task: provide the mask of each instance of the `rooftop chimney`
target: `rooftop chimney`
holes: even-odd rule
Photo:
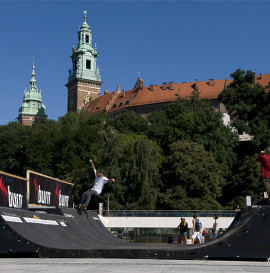
[[[174,90],[174,82],[169,82],[169,90]]]
[[[162,86],[162,90],[167,90],[167,82],[164,82]]]
[[[209,86],[214,86],[214,79],[209,79]]]
[[[150,84],[150,91],[153,91],[154,89],[154,85],[152,84]]]
[[[126,92],[123,88],[123,97],[125,97]]]
[[[104,90],[104,95],[109,93],[109,91],[108,90]]]
[[[262,73],[260,73],[260,80],[262,80]]]

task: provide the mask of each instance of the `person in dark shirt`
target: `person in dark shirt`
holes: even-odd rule
[[[184,219],[182,216],[181,221],[178,227],[180,229],[180,233],[181,243],[182,245],[185,240],[185,244],[187,244],[187,240],[188,228],[188,224],[185,219],[185,217]]]

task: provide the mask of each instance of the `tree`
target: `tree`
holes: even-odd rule
[[[89,162],[90,157],[97,162],[99,162],[97,155],[102,146],[102,140],[99,131],[104,129],[106,122],[106,116],[102,115],[92,115],[84,111],[77,113],[69,112],[63,117],[59,119],[59,135],[57,139],[57,152],[55,153],[56,159],[55,158],[56,167],[55,176],[63,180],[75,183],[74,192],[76,202],[79,202],[82,192],[88,189],[92,186],[93,176]]]
[[[100,134],[103,136],[103,146],[100,150],[99,158],[101,159],[100,165],[108,176],[115,178],[117,182],[111,183],[110,196],[113,209],[155,209],[160,183],[160,177],[159,170],[161,163],[161,150],[155,143],[144,136],[140,136],[133,134],[128,135],[120,134],[114,129],[109,127]],[[105,202],[106,198],[106,195],[101,197]]]
[[[144,134],[147,130],[149,126],[149,125],[146,119],[140,115],[135,113],[134,111],[128,111],[121,114],[118,114],[112,121],[108,121],[108,125],[112,126],[120,132],[123,133],[127,133]]]
[[[223,179],[220,165],[216,161],[212,153],[205,150],[203,146],[194,142],[177,141],[170,145],[170,151],[169,156],[165,159],[164,170],[162,180],[164,181],[162,191],[160,195],[160,207],[168,209],[218,209],[222,207],[217,200],[221,197],[222,191],[222,187],[225,181]]]
[[[55,160],[55,152],[58,149],[56,139],[57,141],[59,131],[57,122],[53,120],[42,119],[34,122],[32,126],[27,128],[28,133],[22,142],[22,147],[24,154],[25,158],[24,165],[24,173],[28,170],[32,170],[51,176],[55,175],[55,166],[57,162]]]
[[[244,207],[245,199],[246,196],[251,196],[252,200],[256,200],[260,197],[260,193],[264,191],[264,186],[261,179],[260,168],[260,164],[254,161],[257,156],[253,155],[244,157],[243,161],[239,161],[236,167],[235,175],[232,177],[231,182],[227,184],[224,190],[226,193],[223,198],[226,198],[227,200],[228,207],[234,207],[238,205],[241,207]]]
[[[23,175],[24,169],[25,156],[23,144],[25,138],[26,139],[28,134],[29,128],[17,123],[18,122],[13,122],[6,125],[0,126],[0,151],[1,157],[0,166],[0,170],[16,175],[21,176]]]
[[[204,146],[206,151],[212,152],[216,160],[220,163],[224,173],[227,177],[231,175],[231,168],[235,162],[236,156],[233,150],[238,145],[238,138],[236,134],[232,132],[230,128],[224,125],[221,114],[214,111],[213,107],[210,101],[206,99],[201,99],[198,92],[195,92],[189,99],[180,98],[166,107],[165,111],[155,112],[148,118],[151,125],[148,134],[149,138],[156,140],[161,146],[166,153],[170,144],[178,140],[191,142],[195,142]]]
[[[252,154],[261,147],[267,144],[269,145],[269,135],[270,131],[269,128],[270,123],[269,119],[270,115],[269,100],[269,95],[265,94],[265,88],[258,83],[255,83],[255,73],[249,70],[245,72],[246,71],[238,69],[230,75],[233,79],[233,82],[219,94],[219,99],[226,107],[229,114],[235,116],[231,126],[237,129],[240,134],[245,132],[251,135],[253,139],[252,138],[251,145],[252,143],[250,154]]]

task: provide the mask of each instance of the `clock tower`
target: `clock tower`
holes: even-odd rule
[[[76,111],[81,109],[91,100],[97,98],[100,94],[100,88],[102,84],[98,66],[97,65],[97,58],[98,56],[96,44],[93,48],[92,43],[92,33],[90,28],[86,21],[86,11],[84,11],[84,20],[83,25],[79,27],[78,36],[78,42],[77,49],[73,45],[71,58],[72,60],[72,69],[69,70],[68,83],[65,85],[68,89],[68,105],[67,107],[68,111]]]

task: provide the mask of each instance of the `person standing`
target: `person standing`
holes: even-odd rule
[[[187,244],[187,238],[188,228],[188,224],[185,219],[185,217],[184,219],[182,216],[181,221],[178,227],[176,227],[180,229],[180,232],[181,244],[183,244],[185,240],[185,244]]]
[[[263,196],[267,198],[268,196],[268,202],[270,202],[270,147],[269,147],[263,151],[262,150],[258,156],[257,155],[256,162],[261,162],[261,173],[264,184],[266,194]]]
[[[212,237],[213,239],[217,238],[217,237],[219,234],[218,220],[218,216],[216,215],[215,214],[213,218],[214,220],[214,221],[212,229]]]
[[[201,233],[202,225],[196,214],[194,214],[193,217],[192,224],[193,222],[192,237],[192,243],[193,245],[196,239],[201,243]]]
[[[90,162],[95,175],[95,181],[93,187],[87,191],[83,193],[82,197],[81,202],[78,206],[79,209],[87,209],[88,206],[91,200],[92,196],[96,195],[100,195],[102,191],[105,184],[109,182],[113,182],[116,180],[114,179],[109,179],[103,175],[101,171],[96,169],[94,165],[92,160],[90,158]]]

